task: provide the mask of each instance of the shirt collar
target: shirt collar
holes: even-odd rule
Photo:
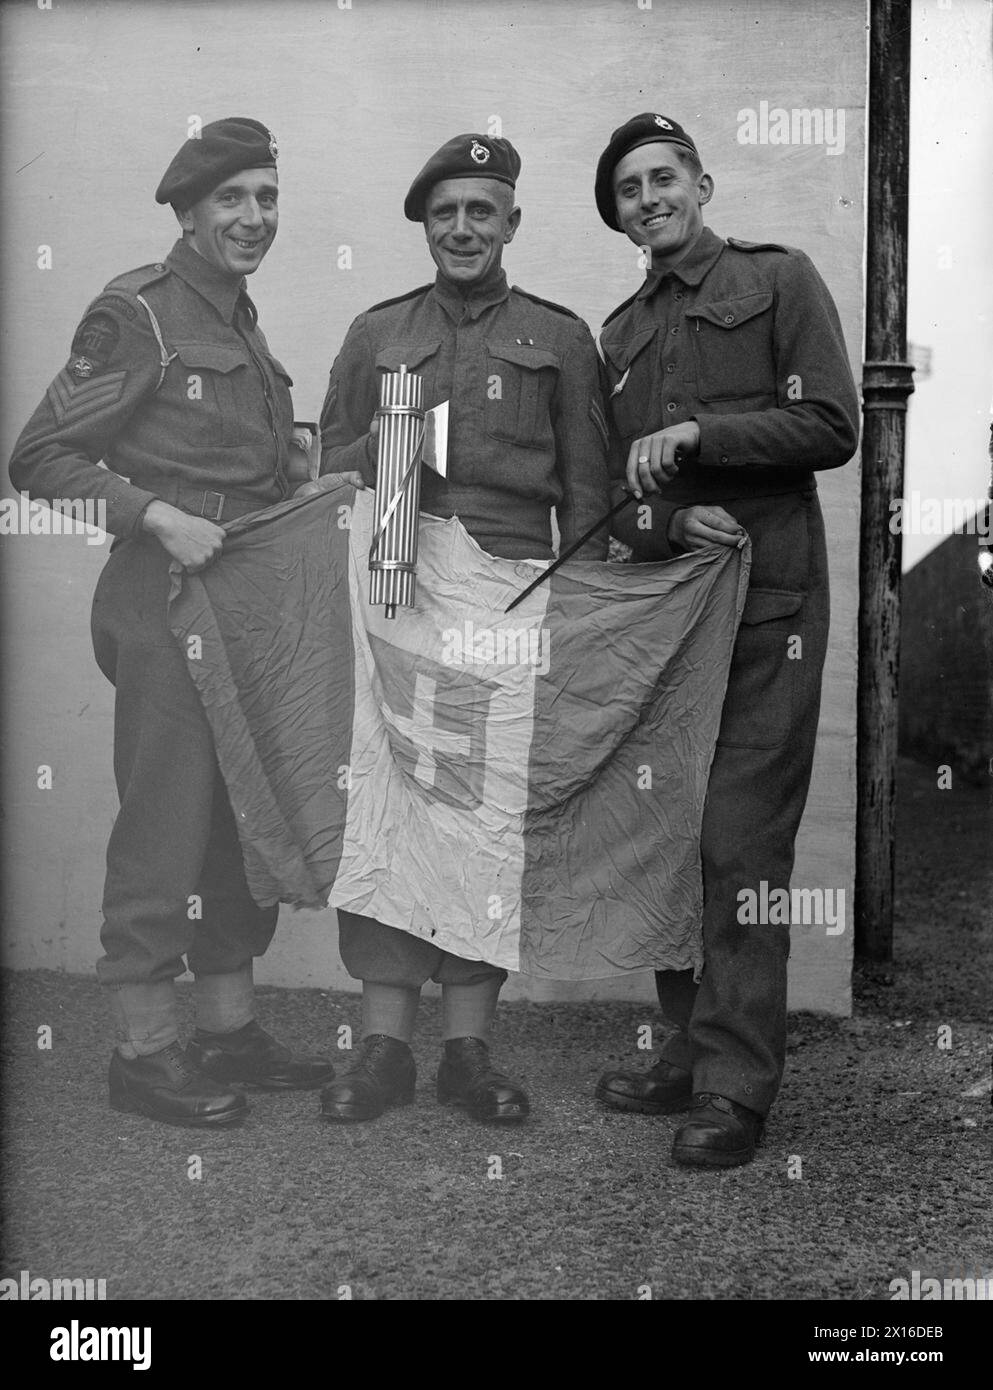
[[[726,243],[705,225],[690,253],[674,268],[664,271],[649,270],[644,284],[636,296],[640,299],[647,299],[656,292],[667,276],[674,276],[689,286],[698,286],[723,251]]]
[[[173,247],[166,259],[168,266],[196,292],[214,307],[228,325],[232,324],[236,306],[241,295],[245,293],[246,280],[243,276],[236,279],[224,275],[181,238]]]
[[[462,294],[458,288],[438,273],[433,289],[435,297],[449,315],[456,320],[460,319],[465,310],[473,321],[486,309],[500,303],[509,296],[509,288],[505,272],[501,269],[496,279],[481,291],[467,296]]]

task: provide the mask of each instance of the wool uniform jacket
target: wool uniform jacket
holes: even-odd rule
[[[508,286],[503,271],[493,285],[468,299],[442,279],[366,311],[353,322],[332,368],[321,420],[322,472],[360,471],[370,484],[375,480],[376,444],[368,429],[379,402],[380,374],[404,366],[422,376],[425,409],[450,399],[448,478],[423,470],[421,509],[442,517],[457,516],[482,549],[510,559],[551,558],[553,551],[551,515],[554,508],[563,549],[608,511],[607,438],[601,403],[595,347],[587,326],[571,312]],[[581,560],[606,556],[606,527],[576,555]]]

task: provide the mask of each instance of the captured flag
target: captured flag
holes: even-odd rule
[[[368,602],[368,555],[373,532],[373,498],[345,485],[319,495],[287,502],[232,525],[220,561],[197,575],[177,574],[169,619],[205,705],[240,833],[249,885],[257,902],[340,906],[409,932],[460,956],[549,978],[591,979],[646,968],[699,969],[702,963],[699,832],[730,659],[747,584],[748,551],[715,547],[660,564],[568,563],[509,615],[503,610],[545,566],[494,558],[481,550],[457,521],[421,516],[416,605],[390,620]]]

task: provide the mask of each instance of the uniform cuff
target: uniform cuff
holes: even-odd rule
[[[711,467],[738,466],[733,441],[729,434],[724,416],[695,416],[700,432],[700,441],[698,454],[694,462],[700,466]]]

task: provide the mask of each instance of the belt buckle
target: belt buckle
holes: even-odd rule
[[[225,495],[218,492],[206,491],[205,490],[201,507],[201,515],[207,519],[216,523],[220,522],[225,502]],[[212,515],[208,510],[208,499],[217,499]]]

